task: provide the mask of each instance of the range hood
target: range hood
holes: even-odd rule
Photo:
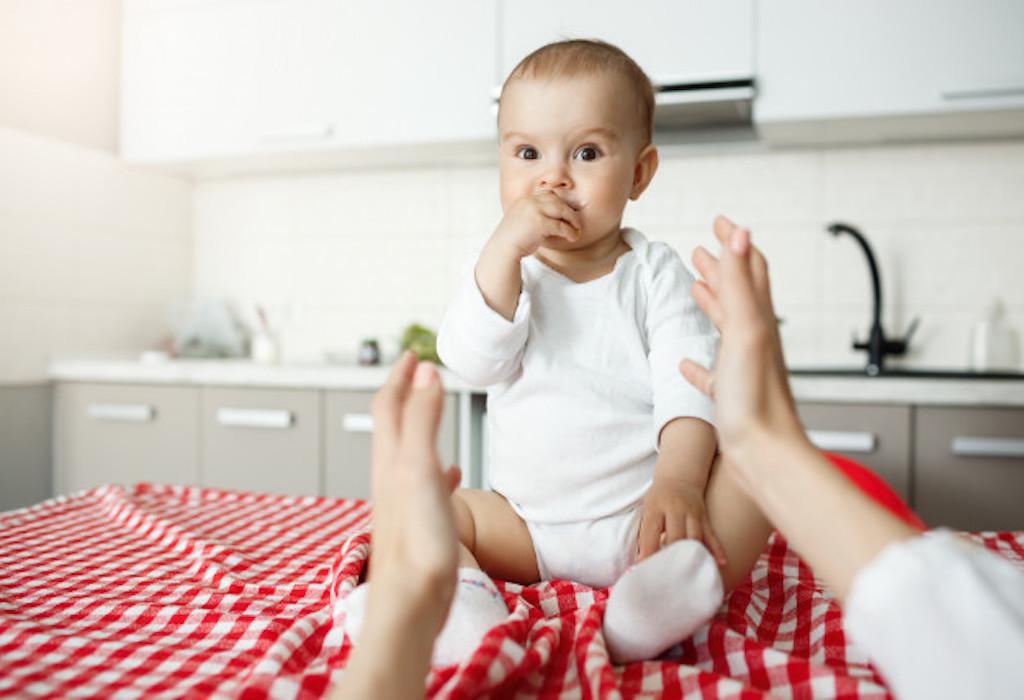
[[[754,79],[741,78],[700,82],[655,82],[655,125],[660,130],[697,130],[701,131],[740,128],[752,129],[752,105],[755,94]]]
[[[727,79],[700,81],[654,81],[656,143],[686,143],[751,140],[756,138],[752,122],[752,105],[756,93],[754,79],[750,77],[738,77]],[[501,89],[499,85],[492,90],[493,108],[496,114]]]

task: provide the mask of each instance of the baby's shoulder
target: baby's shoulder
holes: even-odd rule
[[[632,249],[637,267],[645,273],[643,277],[652,280],[664,274],[671,273],[677,274],[685,273],[685,268],[677,251],[667,243],[660,241],[649,241],[638,232],[631,229],[626,232],[625,239]]]

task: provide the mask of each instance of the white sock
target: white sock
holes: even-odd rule
[[[500,594],[491,579],[481,570],[466,567],[459,569],[454,597],[448,617],[434,644],[432,662],[433,666],[446,666],[461,663],[473,653],[486,633],[508,617],[508,611]],[[345,611],[343,628],[353,643],[357,643],[364,623],[369,583],[364,583],[353,590],[341,601]]]
[[[458,571],[455,593],[449,615],[434,644],[432,662],[433,666],[445,666],[462,663],[476,650],[485,634],[508,617],[508,609],[492,580],[481,570],[463,566]]]
[[[611,588],[603,623],[604,636],[613,662],[619,664],[655,658],[675,644],[689,637],[715,614],[723,599],[722,581],[715,561],[703,544],[693,540],[679,540],[627,570]]]

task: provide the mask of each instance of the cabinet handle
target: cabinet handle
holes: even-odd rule
[[[219,425],[231,427],[245,427],[260,428],[283,429],[291,427],[294,417],[292,412],[287,410],[221,408],[216,411],[216,419]]]
[[[89,417],[100,420],[141,423],[152,421],[155,416],[155,407],[143,404],[118,404],[92,403],[87,406],[86,412]]]
[[[265,133],[262,138],[266,142],[313,142],[329,139],[334,133],[334,125],[330,123],[311,123],[309,124],[299,124],[286,128]]]
[[[860,453],[870,453],[876,450],[877,439],[874,434],[867,432],[808,430],[807,434],[812,443],[820,449],[830,451]]]
[[[1008,97],[1024,96],[1024,86],[1005,86],[1007,87],[952,90],[945,90],[941,92],[941,98],[946,101],[989,99]]]
[[[1000,457],[1019,458],[1024,457],[1024,439],[1016,438],[1000,438],[965,436],[956,436],[952,439],[951,446],[952,453],[957,456],[986,457]]]
[[[358,432],[373,433],[373,419],[372,415],[364,413],[348,413],[343,415],[342,421],[343,429],[349,432]]]

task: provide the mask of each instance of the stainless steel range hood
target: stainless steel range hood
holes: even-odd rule
[[[752,104],[756,93],[754,80],[750,76],[698,82],[655,82],[655,141],[662,143],[689,143],[748,140],[756,138],[752,123]],[[500,86],[491,91],[495,112],[500,96]]]
[[[748,76],[732,79],[698,82],[655,82],[655,142],[664,144],[675,143],[679,144],[745,141],[757,139],[752,122],[752,105],[756,93],[754,80]]]

